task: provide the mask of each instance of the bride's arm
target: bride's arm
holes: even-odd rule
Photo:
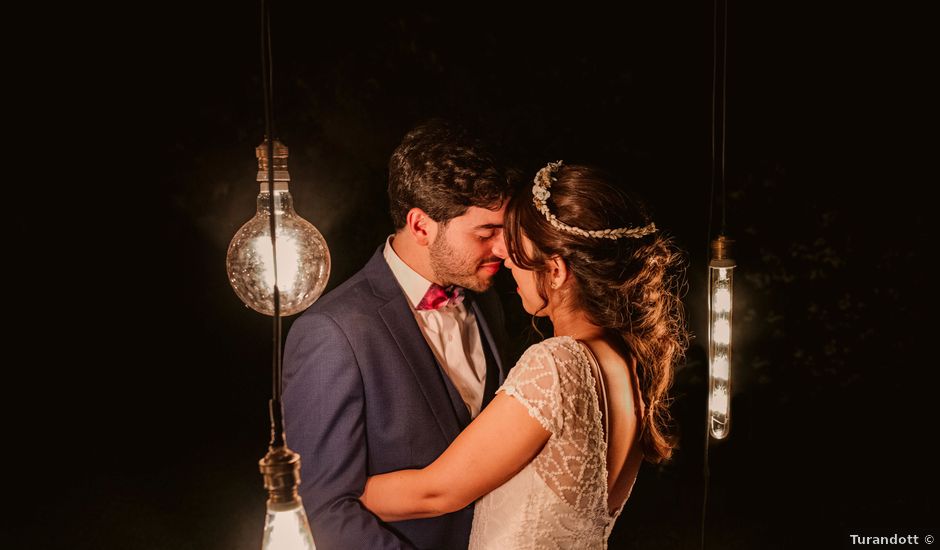
[[[464,430],[438,459],[424,469],[397,471],[368,478],[361,502],[384,521],[396,521],[437,516],[462,509],[504,483],[535,458],[552,434],[527,412],[527,408],[516,399],[501,391],[472,423]]]

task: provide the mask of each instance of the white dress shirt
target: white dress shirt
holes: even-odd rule
[[[480,334],[474,313],[463,304],[447,305],[435,310],[417,310],[416,308],[430,287],[432,283],[411,269],[397,254],[391,246],[392,236],[388,238],[384,250],[384,257],[397,281],[404,292],[421,331],[440,364],[461,396],[473,419],[481,410],[486,378],[486,361]]]

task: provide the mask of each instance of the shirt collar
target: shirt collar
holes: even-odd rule
[[[432,283],[416,272],[401,259],[391,246],[391,242],[394,235],[392,235],[387,238],[383,253],[384,258],[403,291],[404,291],[412,308],[416,308],[426,294]]]

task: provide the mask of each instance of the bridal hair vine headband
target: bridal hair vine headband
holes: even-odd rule
[[[536,207],[545,217],[553,227],[566,232],[587,237],[616,239],[623,238],[639,238],[655,232],[656,228],[654,223],[639,227],[626,227],[613,229],[587,230],[566,224],[549,211],[547,201],[551,194],[549,190],[553,181],[557,181],[555,175],[564,162],[560,160],[555,162],[550,162],[538,172],[534,179],[534,184],[532,188],[533,202]]]

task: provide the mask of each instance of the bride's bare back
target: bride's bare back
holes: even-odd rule
[[[593,338],[581,342],[593,353],[603,377],[603,383],[596,381],[600,410],[609,431],[607,435],[608,510],[612,513],[623,505],[629,497],[643,460],[644,454],[639,440],[641,421],[645,410],[636,373],[636,364],[632,357],[626,356],[620,348],[603,338]],[[604,406],[606,397],[606,411]]]

